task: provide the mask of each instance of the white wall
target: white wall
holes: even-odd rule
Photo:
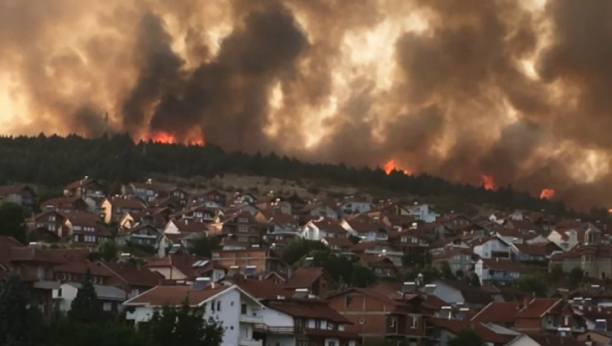
[[[71,285],[65,284],[60,285],[61,293],[61,298],[60,295],[60,290],[54,289],[52,292],[53,300],[62,298],[59,302],[59,311],[66,312],[70,310],[72,302],[76,297],[78,290],[77,288]]]

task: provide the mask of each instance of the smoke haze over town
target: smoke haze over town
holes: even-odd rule
[[[481,0],[475,1],[419,0],[286,0],[80,1],[0,0],[0,133],[5,135],[76,134],[87,136],[128,132],[135,138],[199,144],[213,143],[225,149],[293,155],[304,160],[396,169],[407,174],[427,173],[492,189],[509,184],[543,198],[559,198],[574,206],[612,206],[612,174],[611,170],[612,126],[612,2],[605,0],[582,2],[567,0]]]

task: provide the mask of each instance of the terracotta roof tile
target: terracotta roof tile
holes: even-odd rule
[[[327,277],[330,281],[329,277],[323,268],[304,268],[300,267],[294,272],[289,281],[283,288],[289,289],[310,288],[315,281],[321,277]]]
[[[306,300],[295,300],[276,301],[272,301],[267,304],[270,308],[284,313],[294,317],[314,319],[330,320],[336,323],[352,324],[348,319],[330,307],[326,301],[312,299]]]
[[[110,199],[109,200],[113,207],[114,208],[121,208],[139,210],[144,210],[146,207],[144,203],[139,199],[134,197],[117,196]]]
[[[560,299],[548,298],[535,298],[525,307],[516,314],[516,318],[523,318],[527,319],[534,318],[539,318],[551,309],[562,302]]]
[[[330,246],[336,246],[346,248],[350,248],[354,245],[348,238],[340,237],[327,237],[322,239],[322,241],[324,241]]]
[[[124,305],[140,305],[161,306],[165,305],[176,306],[180,306],[186,298],[191,306],[197,306],[213,296],[231,289],[234,286],[222,286],[218,285],[216,286],[201,290],[193,290],[191,286],[157,286],[150,290],[140,295],[125,302]]]
[[[472,321],[477,322],[488,322],[500,324],[512,323],[515,319],[514,317],[520,309],[520,303],[516,301],[509,302],[493,302],[488,305],[471,319]]]
[[[128,284],[133,286],[150,287],[154,287],[160,284],[163,279],[160,275],[152,271],[145,267],[141,267],[134,264],[105,263],[104,263],[102,265],[106,267],[112,274]]]
[[[275,300],[279,296],[287,297],[289,295],[288,292],[278,285],[268,280],[246,279],[242,277],[238,277],[234,278],[231,278],[226,281],[236,285],[249,294],[257,299],[264,300]]]

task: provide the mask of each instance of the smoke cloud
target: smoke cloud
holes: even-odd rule
[[[466,2],[439,0],[247,0],[124,1],[28,0],[0,0],[0,131],[5,134],[76,133],[88,136],[127,131],[137,140],[162,131],[185,143],[202,138],[229,150],[258,151],[294,155],[306,160],[376,166],[394,159],[399,169],[440,175],[451,180],[481,185],[483,175],[493,176],[496,187],[509,184],[538,196],[543,188],[555,188],[556,196],[577,207],[612,206],[612,176],[610,170],[612,91],[612,4],[606,0],[595,0],[584,3],[570,0],[477,0]]]

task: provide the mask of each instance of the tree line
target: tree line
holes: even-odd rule
[[[16,273],[11,273],[0,286],[0,346],[91,346],[103,345],[120,346],[139,346],[143,345],[162,346],[172,345],[193,346],[217,346],[221,344],[224,332],[221,322],[204,319],[201,308],[189,306],[186,299],[180,307],[165,306],[160,310],[155,311],[150,321],[137,328],[126,320],[122,311],[115,315],[104,311],[91,280],[89,270],[83,278],[81,285],[68,313],[64,314],[56,309],[50,319],[43,315],[42,311],[29,300],[27,287]]]
[[[495,191],[489,191],[481,187],[458,183],[452,183],[428,174],[407,175],[397,170],[388,175],[379,167],[354,167],[343,164],[310,163],[300,161],[293,157],[279,156],[273,152],[266,155],[259,153],[227,152],[212,144],[201,146],[170,145],[150,142],[134,142],[128,134],[105,135],[99,138],[89,139],[74,135],[65,137],[41,135],[34,137],[0,137],[0,183],[25,182],[50,187],[60,187],[80,177],[89,176],[104,180],[110,184],[145,180],[151,173],[186,178],[198,176],[210,178],[227,174],[255,175],[300,181],[304,179],[321,183],[330,183],[418,196],[437,196],[441,199],[451,200],[465,204],[489,204],[513,208],[536,210],[546,209],[550,213],[564,214],[568,211],[563,203],[536,198],[525,192],[518,191],[509,186],[502,187]]]

